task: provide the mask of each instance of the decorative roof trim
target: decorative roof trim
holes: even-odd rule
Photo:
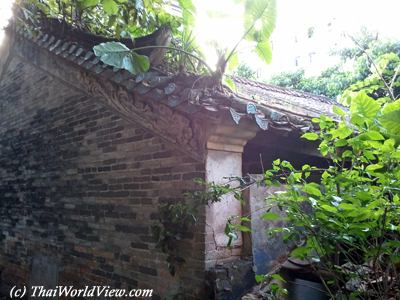
[[[172,75],[154,69],[135,77],[126,71],[113,68],[102,63],[90,49],[86,49],[77,41],[68,41],[50,34],[40,33],[36,37],[20,28],[15,31],[20,55],[43,69],[49,69],[53,75],[84,92],[100,99],[106,105],[116,111],[128,121],[138,122],[198,160],[204,160],[208,129],[223,115],[231,115],[233,123],[239,124],[242,119],[252,119],[263,131],[270,128],[286,131],[306,131],[312,127],[311,118],[323,114],[330,114],[333,101],[327,98],[268,85],[236,77],[232,78],[240,85],[240,92],[236,93],[226,88],[207,87],[208,77],[183,73]],[[40,50],[45,50],[66,63],[62,71],[57,69],[61,65],[57,62],[50,62],[42,58],[39,62],[37,57]],[[77,77],[82,79],[82,83],[77,83]]]
[[[17,31],[16,40],[11,51],[23,59],[82,92],[99,100],[128,122],[138,124],[148,129],[198,161],[203,161],[205,157],[205,148],[206,140],[204,127],[200,121],[199,116],[189,116],[181,111],[170,107],[166,104],[157,100],[157,96],[165,94],[157,87],[163,77],[159,77],[155,82],[145,81],[146,77],[133,79],[125,71],[115,70],[100,63],[97,58],[93,58],[93,54],[74,43],[65,42],[45,34],[34,38],[25,32]],[[56,59],[48,59],[48,52],[53,53]]]

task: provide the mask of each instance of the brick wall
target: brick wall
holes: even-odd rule
[[[192,296],[201,294],[204,280],[204,241],[203,226],[199,225],[192,239],[183,243],[182,249],[187,259],[184,269],[174,277],[169,275],[164,255],[156,247],[150,230],[157,217],[158,207],[161,202],[180,200],[184,191],[196,188],[192,180],[196,177],[204,177],[204,165],[180,153],[149,132],[127,123],[101,105],[95,99],[91,99],[26,63],[14,58],[0,87],[0,266],[2,290],[7,290],[10,285],[32,281],[32,260],[39,255],[50,257],[55,261],[58,274],[58,284],[90,285],[107,284],[112,287],[153,288],[159,297],[164,297],[182,281]]]

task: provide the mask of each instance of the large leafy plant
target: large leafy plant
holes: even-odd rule
[[[348,105],[348,110],[335,106],[336,119],[324,116],[313,119],[320,131],[304,133],[303,138],[312,141],[319,141],[319,152],[331,162],[329,168],[323,169],[305,165],[298,171],[287,161],[274,160],[273,168],[265,173],[266,184],[276,184],[285,183],[287,187],[285,192],[277,193],[271,198],[278,207],[285,211],[287,226],[283,228],[275,228],[273,232],[282,232],[285,240],[302,245],[293,249],[292,256],[312,261],[316,272],[320,277],[332,299],[388,299],[399,294],[400,228],[400,100],[393,96],[394,87],[399,83],[398,72],[399,60],[392,56],[390,61],[395,63],[390,71],[388,58],[384,57],[374,65],[383,67],[377,68],[375,74],[346,93],[343,99]],[[316,180],[310,180],[313,173],[318,175]],[[373,99],[378,90],[381,97]],[[386,81],[390,74],[392,79]]]
[[[353,86],[343,94],[342,101],[346,106],[333,106],[334,117],[321,116],[312,120],[318,129],[306,133],[301,137],[314,143],[318,141],[320,154],[329,161],[329,168],[320,168],[305,164],[298,170],[289,162],[278,159],[273,162],[272,168],[264,173],[263,182],[268,185],[286,185],[286,190],[275,193],[267,201],[267,207],[262,219],[274,221],[284,218],[285,226],[270,229],[269,234],[281,234],[292,250],[287,254],[310,262],[313,270],[319,277],[331,299],[393,299],[400,294],[400,103],[396,90],[400,83],[400,61],[396,55],[385,55],[371,64],[376,68],[369,77]],[[285,292],[276,281],[286,281],[278,274],[268,274],[268,276],[257,276],[258,280],[270,279],[270,299],[280,299]],[[244,224],[234,225],[228,219],[226,234],[231,238],[236,236],[235,231],[250,231]],[[272,207],[282,210],[282,214],[273,213]],[[228,192],[237,192],[237,188],[230,188]],[[239,219],[248,222],[248,215]],[[258,183],[250,180],[249,184]]]
[[[227,57],[227,61],[233,56],[238,46],[244,39],[255,44],[255,51],[264,62],[270,63],[272,59],[272,52],[269,39],[275,27],[276,19],[276,0],[246,0],[244,4],[245,5],[244,16],[244,24],[245,32],[233,49],[231,49]]]
[[[21,20],[31,26],[38,26],[38,20],[43,20],[43,16],[47,18],[59,19],[78,28],[100,35],[112,37],[117,39],[129,37],[133,39],[152,32],[163,25],[170,27],[175,38],[172,46],[164,44],[147,45],[146,50],[152,48],[160,48],[172,51],[176,59],[170,59],[172,63],[177,64],[177,69],[198,72],[207,71],[211,77],[211,86],[221,83],[228,62],[230,62],[230,68],[234,68],[237,62],[237,48],[243,40],[253,42],[256,53],[267,63],[271,62],[272,53],[269,41],[270,36],[275,26],[276,14],[276,0],[245,0],[243,17],[245,32],[238,40],[237,44],[228,52],[221,52],[219,61],[214,71],[209,67],[196,47],[191,29],[194,24],[195,7],[191,0],[178,0],[179,10],[174,9],[174,2],[161,0],[150,1],[145,0],[19,0],[18,3],[23,12]],[[117,68],[125,69],[135,75],[146,71],[150,68],[149,59],[135,52],[142,49],[129,49],[118,41],[99,44],[94,47],[94,52],[104,63]],[[226,83],[232,84],[227,78]]]
[[[162,0],[149,1],[145,0],[19,0],[17,3],[22,12],[18,17],[30,32],[43,26],[51,26],[51,21],[58,20],[84,31],[118,40],[122,38],[131,38],[135,46],[135,37],[146,35],[152,33],[159,28],[165,28],[164,36],[160,41],[169,41],[171,33],[175,37],[172,42],[177,47],[169,47],[168,43],[156,41],[157,37],[149,38],[150,44],[145,47],[141,47],[141,50],[150,50],[147,48],[162,48],[179,50],[186,54],[173,61],[177,64],[183,64],[187,61],[193,65],[192,58],[202,61],[191,36],[190,29],[194,22],[195,8],[191,0],[168,1]],[[147,71],[151,65],[148,56],[138,54],[136,49],[130,49],[119,41],[98,44],[94,48],[94,52],[103,62],[116,68],[125,69],[135,75]],[[191,70],[201,69],[203,65],[208,66],[203,62],[202,66],[197,69],[195,65]],[[175,9],[178,4],[180,9]]]
[[[88,31],[92,33],[115,38],[126,38],[140,36],[151,33],[161,25],[168,24],[175,33],[182,24],[193,24],[194,20],[194,7],[191,0],[179,0],[178,2],[182,10],[181,14],[174,12],[172,1],[156,0],[148,1],[150,0],[18,0],[17,4],[24,9],[26,17],[33,18],[38,16],[43,17],[60,19],[74,26]]]
[[[98,45],[93,48],[95,55],[99,57],[105,64],[113,66],[120,69],[125,69],[134,74],[145,72],[149,69],[150,64],[148,56],[138,54],[134,51],[130,49],[123,44],[119,42],[111,42],[109,43],[103,43]]]
[[[211,76],[210,84],[215,85],[220,84],[227,67],[228,61],[231,65],[229,67],[234,68],[237,62],[237,48],[243,40],[253,42],[256,53],[268,64],[272,58],[272,52],[269,39],[275,26],[276,16],[276,0],[246,0],[244,3],[244,25],[245,31],[236,44],[229,52],[221,52],[215,71],[210,68],[201,56],[199,52],[194,50],[191,46],[195,42],[190,33],[191,17],[188,21],[189,16],[194,10],[194,6],[188,1],[181,1],[180,4],[183,9],[183,25],[181,44],[181,48],[165,46],[161,47],[175,51],[177,56],[181,56],[180,63],[181,67],[186,62],[193,66],[192,70],[198,70],[194,65],[191,59],[193,58],[202,64]],[[117,67],[126,69],[135,75],[138,68],[130,67],[138,63],[142,63],[136,61],[137,57],[133,55],[122,56],[118,53],[108,51],[109,48],[121,48],[116,42],[108,42],[95,47],[96,56],[99,51],[99,47],[107,52],[105,60],[102,54],[98,55],[104,63]],[[225,77],[225,81],[228,85],[232,85],[232,81]],[[160,48],[160,46],[149,46],[149,48]],[[131,62],[126,63],[127,59]]]

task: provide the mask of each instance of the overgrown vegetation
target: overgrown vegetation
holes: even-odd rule
[[[121,42],[116,42],[103,44],[94,49],[95,53],[106,63],[115,67],[125,69],[134,74],[145,72],[150,68],[150,61],[147,53],[157,47],[166,49],[162,53],[170,69],[179,70],[183,69],[195,72],[202,73],[206,70],[202,55],[198,49],[191,33],[194,22],[195,7],[191,0],[168,1],[160,0],[155,1],[139,0],[19,0],[16,5],[19,9],[18,22],[25,26],[26,30],[34,34],[39,30],[46,30],[55,26],[60,35],[63,29],[68,30],[72,29],[116,40],[128,39],[135,49],[129,48]],[[136,38],[151,34],[157,29],[161,31],[158,37],[150,38],[146,45],[152,47],[142,47],[136,45]],[[174,49],[180,51],[171,55],[167,53],[167,49]],[[185,53],[184,57],[179,53]],[[138,46],[141,51],[137,51]],[[198,64],[199,60],[202,64]]]
[[[269,39],[275,25],[276,4],[274,0],[263,1],[259,0],[248,0],[244,2],[244,25],[245,31],[239,39],[234,47],[228,51],[221,51],[220,56],[214,72],[199,55],[188,52],[186,48],[190,49],[191,37],[186,35],[187,38],[183,40],[182,48],[163,46],[163,48],[176,51],[178,55],[182,55],[182,60],[189,62],[193,65],[191,58],[194,58],[205,66],[210,76],[210,87],[221,85],[223,78],[226,85],[233,85],[233,81],[224,76],[228,63],[231,63],[231,67],[237,62],[236,55],[237,48],[242,41],[247,40],[254,43],[254,49],[261,59],[268,63],[271,61],[272,55]],[[115,42],[110,42],[97,45],[94,49],[96,56],[100,48],[107,51],[101,51],[99,57],[105,63],[120,68],[126,69],[135,75],[140,72],[144,72],[149,69],[149,64],[145,63],[145,58],[133,54],[138,48],[127,51],[121,43]],[[134,65],[148,66],[146,69],[140,69],[133,67]],[[102,54],[105,52],[106,60]],[[126,55],[119,55],[124,52]],[[160,46],[153,46],[159,48]]]
[[[247,65],[243,63],[240,63],[234,71],[233,73],[234,75],[252,80],[258,79],[257,78],[257,73]]]
[[[185,193],[183,201],[172,203],[166,203],[160,206],[158,221],[152,228],[153,234],[157,242],[157,248],[167,255],[168,268],[171,275],[175,275],[177,268],[183,264],[185,260],[181,255],[179,249],[179,242],[185,238],[196,223],[201,212],[200,210],[206,205],[220,201],[221,196],[231,191],[229,185],[217,185],[213,183],[207,183],[200,179],[194,181],[198,184],[199,190]]]
[[[228,61],[233,69],[236,63],[237,48],[242,41],[246,40],[254,44],[254,50],[264,62],[270,63],[272,57],[272,53],[269,39],[275,26],[276,16],[276,5],[275,0],[243,0],[244,10],[243,20],[244,32],[232,49],[221,51],[215,71],[207,65],[195,43],[192,33],[194,22],[195,7],[191,0],[178,0],[179,7],[174,6],[174,2],[159,0],[155,1],[141,0],[130,1],[126,0],[20,0],[18,3],[23,12],[20,19],[30,31],[35,27],[39,28],[50,19],[57,19],[76,28],[93,33],[118,39],[129,37],[134,41],[136,37],[153,32],[157,28],[165,26],[170,27],[173,36],[172,45],[168,43],[160,45],[147,45],[145,49],[158,48],[173,51],[173,55],[166,55],[170,59],[169,64],[177,64],[176,71],[192,71],[200,74],[205,71],[210,76],[210,84],[216,86],[221,84],[223,78],[227,85],[233,85],[233,81],[224,76]],[[106,42],[96,46],[93,51],[105,63],[117,68],[126,69],[134,75],[148,71],[150,67],[150,61],[146,56],[137,54],[138,49],[142,51],[144,47],[130,49],[120,42]]]
[[[38,22],[44,18],[48,18],[62,20],[76,28],[99,35],[116,38],[133,38],[151,33],[162,25],[169,25],[175,34],[181,30],[182,25],[193,25],[195,8],[191,0],[179,0],[175,2],[179,4],[182,11],[181,13],[173,10],[173,1],[155,0],[150,1],[148,0],[17,0],[17,5],[23,9],[24,14],[20,21],[25,22],[27,19],[40,26]]]
[[[268,82],[272,84],[304,91],[319,95],[324,95],[331,98],[335,98],[344,92],[349,86],[365,79],[372,74],[371,69],[371,61],[376,60],[382,55],[393,53],[400,56],[400,41],[389,41],[383,42],[378,39],[376,35],[369,32],[364,29],[352,39],[357,43],[352,47],[348,47],[339,49],[332,51],[332,55],[339,56],[341,62],[322,71],[320,75],[316,76],[306,76],[305,71],[301,69],[296,71],[288,72],[284,72],[274,75]],[[354,67],[350,70],[344,67],[350,63]],[[368,53],[369,57],[365,54]]]
[[[302,69],[296,71],[279,73],[273,76],[268,82],[275,85],[286,87],[307,92],[318,95],[323,95],[334,99],[346,89],[350,85],[355,82],[353,73],[347,71],[343,71],[341,65],[336,65],[338,66],[331,67],[325,70],[318,76],[307,77],[304,70]]]
[[[334,108],[336,119],[326,116],[313,119],[319,131],[304,133],[303,138],[312,141],[319,141],[319,151],[331,164],[326,170],[305,164],[301,169],[295,169],[290,162],[275,160],[271,170],[265,171],[264,180],[267,185],[287,184],[286,191],[274,194],[271,200],[284,213],[287,226],[274,229],[271,234],[282,233],[285,240],[296,245],[290,255],[311,261],[315,272],[319,277],[331,299],[393,299],[399,295],[400,269],[400,124],[399,76],[400,64],[398,44],[379,45],[367,39],[356,49],[343,49],[340,53],[344,59],[355,59],[357,68],[355,73],[343,72],[340,66],[327,70],[319,80],[305,80],[302,72],[280,76],[274,83],[334,97],[343,91],[342,101],[349,109]],[[175,51],[180,65],[186,67],[202,60],[196,53],[190,31],[193,21],[194,6],[190,0],[179,0],[182,11],[179,16],[166,9],[165,1],[129,0],[31,0],[18,2],[23,12],[22,21],[31,26],[40,23],[43,17],[60,19],[73,26],[90,32],[115,38],[128,37],[132,38],[149,33],[164,25],[169,26],[177,42],[169,48]],[[177,266],[185,262],[179,251],[179,242],[196,222],[200,207],[219,200],[222,195],[232,191],[239,199],[243,181],[238,190],[225,185],[205,184],[204,191],[189,193],[185,202],[164,205],[160,207],[159,222],[152,228],[159,248],[167,255],[170,273],[175,275]],[[217,69],[211,74],[219,84],[228,62],[233,62],[237,46],[244,39],[254,42],[257,53],[268,63],[271,59],[271,51],[268,40],[275,25],[275,1],[247,0],[245,4],[245,32],[234,48],[222,53]],[[150,66],[148,58],[118,42],[112,42],[96,46],[94,50],[103,62],[136,74],[147,71]],[[226,232],[231,243],[238,231],[250,231],[246,226],[227,220]],[[274,282],[271,286],[271,297],[279,297],[284,291]],[[263,219],[277,219],[281,216],[267,211]],[[269,278],[279,281],[283,279],[277,274],[269,274]],[[242,72],[250,77],[254,75],[243,67]],[[318,180],[311,181],[310,177],[313,173],[318,175]],[[241,222],[248,222],[248,217],[242,217]]]
[[[400,293],[400,149],[400,101],[397,91],[400,84],[400,63],[398,55],[382,55],[377,62],[371,62],[371,74],[366,79],[351,86],[343,95],[342,102],[348,106],[348,111],[334,106],[337,119],[325,116],[313,119],[320,130],[306,133],[302,137],[311,141],[319,141],[319,150],[322,156],[330,161],[329,168],[323,169],[304,164],[301,169],[295,169],[289,161],[275,160],[271,169],[265,172],[263,181],[268,185],[278,185],[285,184],[287,190],[274,194],[268,201],[270,207],[277,207],[284,212],[286,226],[272,229],[270,234],[283,234],[284,240],[292,245],[296,245],[290,255],[311,262],[315,273],[319,277],[331,299],[395,299]],[[271,298],[278,299],[286,292],[275,282],[270,285]],[[263,217],[267,220],[277,220],[283,217],[268,210]],[[278,281],[285,281],[280,275],[269,274],[266,278]],[[314,172],[319,180],[310,181],[310,177]]]

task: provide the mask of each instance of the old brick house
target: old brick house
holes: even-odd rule
[[[72,284],[77,286],[106,284],[114,287],[153,288],[157,299],[165,297],[182,285],[188,298],[205,299],[215,292],[206,282],[206,272],[226,262],[237,260],[244,254],[243,239],[239,237],[233,248],[227,248],[224,227],[227,216],[241,213],[241,204],[229,196],[216,205],[205,206],[191,238],[182,242],[181,248],[187,262],[173,277],[169,274],[164,254],[156,249],[151,231],[161,203],[181,200],[185,191],[198,188],[193,182],[194,177],[221,183],[223,176],[239,176],[246,173],[260,173],[260,152],[265,166],[275,157],[296,157],[297,161],[318,160],[311,149],[297,138],[301,130],[309,126],[311,117],[330,111],[331,100],[235,78],[239,93],[208,90],[197,85],[199,78],[192,75],[169,75],[156,70],[134,77],[125,71],[115,70],[102,64],[82,41],[63,35],[43,32],[34,37],[23,31],[10,29],[0,52],[0,256],[1,288],[6,293],[13,284]],[[216,285],[220,291],[228,288]]]

